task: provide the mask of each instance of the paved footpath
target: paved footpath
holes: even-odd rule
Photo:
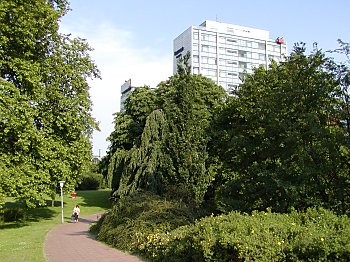
[[[72,261],[77,262],[87,262],[91,261],[98,262],[120,261],[131,262],[143,261],[140,258],[123,253],[104,244],[95,240],[88,234],[89,224],[96,221],[101,214],[96,214],[91,216],[83,218],[79,218],[79,223],[66,223],[58,226],[49,232],[46,239],[44,248],[46,256],[47,262],[68,262]]]

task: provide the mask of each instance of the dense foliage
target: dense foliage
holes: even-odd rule
[[[169,191],[177,191],[182,198],[198,203],[202,201],[207,188],[212,180],[212,174],[207,170],[206,162],[208,158],[207,149],[208,137],[206,131],[213,116],[214,110],[223,103],[226,96],[224,90],[209,79],[196,75],[192,75],[187,72],[182,72],[159,84],[158,89],[152,90],[147,87],[139,88],[127,99],[125,112],[117,113],[115,120],[115,129],[110,138],[111,144],[108,155],[108,177],[110,184],[114,191],[114,196],[118,198],[129,194],[140,188],[154,192],[161,195]]]
[[[269,69],[259,68],[252,75],[248,75],[235,96],[216,117],[213,126],[212,154],[218,156],[223,166],[223,171],[216,189],[215,199],[218,207],[221,211],[238,210],[248,211],[257,210],[264,210],[269,207],[278,212],[285,212],[294,208],[301,210],[314,206],[321,206],[332,209],[339,213],[348,213],[350,209],[350,196],[349,133],[347,127],[349,114],[343,109],[347,107],[343,99],[349,95],[341,86],[336,65],[318,50],[307,56],[303,45],[296,45],[292,54],[281,64],[272,63]]]
[[[156,232],[168,232],[181,226],[188,225],[194,222],[194,219],[204,215],[204,211],[194,209],[182,202],[164,199],[150,192],[146,192],[137,190],[132,194],[123,198],[115,204],[111,210],[102,216],[98,223],[92,227],[92,232],[97,233],[97,239],[105,242],[117,248],[122,250],[134,252],[141,243],[145,243],[150,235]]]
[[[322,206],[342,214],[348,213],[350,208],[349,147],[350,115],[348,98],[349,72],[347,65],[335,63],[317,48],[308,56],[303,44],[296,44],[292,53],[284,62],[279,64],[272,62],[268,69],[261,67],[256,69],[252,75],[247,75],[244,82],[233,96],[227,98],[222,94],[223,90],[208,79],[201,76],[189,74],[186,62],[179,72],[167,81],[160,83],[158,89],[152,90],[146,87],[137,89],[127,101],[126,111],[117,114],[115,120],[115,130],[110,137],[109,159],[103,162],[116,198],[125,196],[139,188],[152,191],[161,195],[168,192],[199,204],[205,199],[221,212],[236,210],[250,211],[270,208],[278,212],[286,212],[292,209],[302,210],[314,206]],[[342,43],[342,48],[336,51],[348,54],[347,45]]]
[[[0,1],[0,136],[1,140],[0,149],[0,195],[8,195],[17,197],[26,201],[28,205],[41,204],[47,195],[54,197],[57,189],[57,182],[61,180],[66,181],[66,187],[73,188],[79,175],[91,158],[91,151],[90,138],[93,129],[98,127],[91,115],[91,103],[88,92],[89,88],[87,78],[98,77],[99,72],[87,53],[92,50],[84,40],[77,38],[73,39],[58,32],[60,19],[64,16],[69,7],[66,0],[32,0],[17,1]]]
[[[140,243],[137,247],[137,252],[141,252],[153,261],[278,261],[348,261],[350,254],[350,219],[345,216],[338,217],[331,212],[321,209],[308,209],[304,214],[293,211],[289,214],[279,214],[267,212],[254,212],[250,215],[234,212],[224,215],[207,217],[189,226],[180,227],[170,232],[154,232],[147,237],[145,242]]]
[[[79,178],[78,184],[76,188],[78,190],[96,190],[101,189],[106,187],[106,184],[104,178],[102,174],[98,173],[98,163],[95,163],[91,162],[89,168],[88,168],[83,172]]]
[[[209,215],[202,210],[196,210],[181,202],[162,198],[149,192],[136,191],[132,194],[123,198],[113,207],[111,211],[105,214],[97,224],[93,226],[92,231],[97,234],[97,239],[101,240],[118,249],[142,256],[151,261],[347,261],[350,254],[350,219],[346,216],[338,216],[331,212],[323,209],[310,208],[303,212],[292,211],[288,214],[272,213],[270,209],[266,212],[254,212],[250,214],[234,212],[217,216]],[[208,216],[202,219],[197,219],[201,216]]]
[[[113,187],[115,198],[121,198],[114,207],[95,228],[99,239],[121,249],[140,254],[153,261],[347,261],[350,255],[350,222],[348,216],[350,212],[350,181],[349,148],[350,123],[349,88],[350,81],[349,59],[344,63],[336,63],[317,48],[308,56],[303,44],[297,44],[288,58],[280,64],[272,62],[269,68],[257,68],[252,75],[247,75],[244,82],[232,97],[224,97],[221,89],[204,77],[188,74],[188,67],[180,67],[178,74],[161,83],[157,90],[142,88],[132,94],[128,101],[125,112],[117,113],[115,121],[115,130],[110,137],[111,145],[108,156],[101,163]],[[195,221],[186,216],[191,205],[199,203],[203,209],[218,214]],[[336,52],[350,56],[349,44],[340,42],[341,47]],[[161,195],[157,197],[149,193],[138,193],[139,188]]]

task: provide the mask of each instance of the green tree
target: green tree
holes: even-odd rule
[[[29,204],[36,204],[41,203],[46,195],[55,196],[58,180],[65,180],[67,188],[73,188],[79,175],[91,159],[91,147],[90,140],[93,129],[98,127],[91,115],[91,103],[88,91],[87,78],[99,77],[99,72],[91,60],[88,53],[91,49],[85,40],[77,38],[73,39],[58,32],[60,19],[64,16],[69,8],[67,0],[56,0],[48,1],[44,0],[32,1],[0,1],[0,69],[2,97],[6,105],[8,100],[14,99],[12,114],[1,116],[0,135],[8,138],[0,147],[2,154],[1,160],[6,174],[14,180],[10,187],[3,185],[0,191],[25,200]],[[19,124],[15,125],[11,121],[17,119]],[[12,129],[10,139],[8,129]],[[13,115],[23,111],[22,115]]]
[[[238,209],[249,211],[255,209],[263,210],[270,207],[274,210],[284,212],[291,208],[304,209],[310,206],[324,206],[342,213],[349,211],[349,138],[341,120],[342,110],[341,88],[334,72],[329,70],[330,60],[318,49],[307,57],[303,44],[295,46],[292,54],[281,64],[272,63],[269,69],[258,68],[252,75],[248,76],[235,97],[219,115],[214,126],[217,143],[214,152],[218,153],[230,175],[225,177],[216,194],[218,206],[223,210]]]
[[[200,203],[213,179],[213,173],[209,172],[208,167],[208,154],[207,145],[210,138],[207,133],[207,129],[215,111],[219,107],[225,102],[226,96],[224,89],[218,86],[212,81],[204,77],[197,75],[190,75],[185,64],[185,69],[164,83],[159,88],[159,92],[162,92],[163,102],[162,107],[167,117],[169,132],[166,148],[168,153],[171,157],[174,172],[168,176],[168,185],[174,185],[190,198]]]
[[[157,90],[141,90],[133,93],[127,100],[125,113],[118,113],[115,122],[115,130],[110,137],[112,144],[108,152],[112,152],[109,164],[109,181],[113,188],[115,197],[124,196],[137,189],[142,188],[160,194],[175,190],[184,197],[196,201],[197,203],[201,202],[206,191],[212,180],[206,168],[206,163],[208,156],[206,149],[208,138],[205,131],[211,120],[214,109],[225,101],[226,94],[223,89],[210,80],[201,76],[191,74],[184,68],[180,73],[159,84]]]
[[[110,145],[107,154],[102,161],[100,168],[101,171],[108,181],[109,186],[115,189],[119,189],[121,174],[125,164],[124,161],[129,158],[126,156],[131,153],[134,149],[139,147],[144,126],[145,126],[147,117],[156,107],[156,98],[153,90],[152,90],[147,86],[136,88],[136,89],[127,99],[125,103],[125,112],[119,112],[115,114],[114,125],[114,130],[108,138]]]

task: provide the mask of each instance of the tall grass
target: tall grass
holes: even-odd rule
[[[9,262],[15,261],[36,262],[45,261],[44,246],[46,235],[50,230],[61,223],[61,211],[60,200],[54,202],[54,206],[47,205],[49,206],[26,210],[26,219],[17,222],[5,223],[0,224],[0,261]],[[68,222],[72,213],[73,208],[77,203],[81,208],[81,217],[92,215],[92,214],[105,211],[110,207],[109,197],[111,191],[103,190],[97,191],[77,191],[77,196],[74,200],[70,195],[64,195],[64,206],[63,210],[64,214],[64,223]],[[6,206],[13,206],[14,204],[7,201]]]

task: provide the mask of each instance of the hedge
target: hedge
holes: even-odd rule
[[[254,212],[250,214],[243,214],[236,212],[225,215],[207,217],[196,222],[192,225],[180,227],[170,232],[155,232],[147,236],[146,240],[138,246],[138,251],[153,261],[349,261],[350,253],[350,219],[345,216],[338,216],[327,210],[313,208],[303,213],[294,211],[289,214],[280,214],[268,212]]]

